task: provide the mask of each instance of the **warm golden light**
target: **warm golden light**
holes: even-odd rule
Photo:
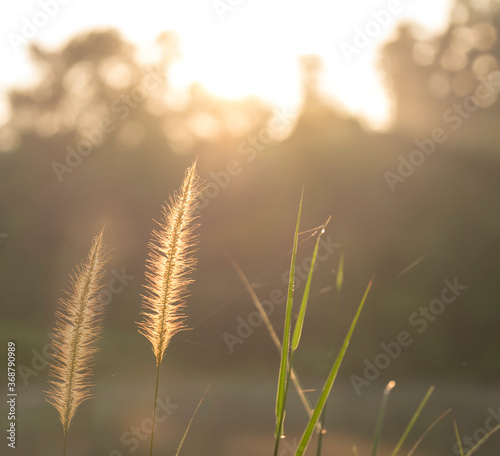
[[[147,60],[154,42],[161,32],[169,29],[178,35],[183,59],[176,67],[172,76],[174,82],[181,86],[198,80],[210,91],[220,96],[233,99],[256,95],[276,105],[291,107],[299,105],[301,85],[297,59],[300,55],[317,54],[325,64],[324,84],[326,94],[334,98],[352,114],[363,116],[374,128],[386,125],[390,115],[390,104],[377,71],[377,51],[382,43],[387,40],[402,21],[413,20],[429,29],[436,30],[444,27],[449,17],[450,0],[409,2],[405,0],[398,1],[399,7],[384,15],[390,8],[389,3],[361,7],[356,2],[339,4],[326,0],[314,0],[307,3],[263,2],[208,2],[201,8],[194,9],[189,2],[166,4],[157,0],[145,0],[141,2],[141,10],[157,12],[146,21],[138,20],[137,6],[111,0],[104,5],[96,0],[89,0],[86,4],[72,3],[59,7],[58,16],[64,16],[64,21],[59,21],[56,27],[47,26],[39,29],[31,40],[53,48],[58,47],[71,36],[83,30],[112,27],[118,28],[127,38],[138,45],[140,57]],[[2,52],[15,56],[0,77],[0,84],[33,80],[32,72],[27,62],[27,47],[24,43],[14,46],[4,39]],[[108,72],[110,84],[119,87],[127,76],[127,69],[115,62],[108,62],[113,71]],[[341,46],[353,46],[358,29],[369,34],[366,46],[358,47],[348,59]],[[3,29],[19,34],[21,24],[2,23],[6,19],[0,18]],[[486,47],[488,31],[478,30],[473,36],[480,35]],[[31,12],[21,11],[29,19]],[[99,10],[98,17],[92,12]],[[118,7],[121,14],[115,15]],[[432,15],[427,14],[431,7]]]

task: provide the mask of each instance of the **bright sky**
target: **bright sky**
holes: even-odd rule
[[[223,96],[232,97],[256,94],[280,106],[297,106],[300,83],[297,67],[297,55],[316,54],[323,59],[326,70],[324,85],[326,90],[335,97],[352,113],[362,116],[375,128],[386,124],[389,117],[389,105],[375,68],[378,48],[388,39],[401,21],[413,20],[430,31],[441,31],[446,25],[452,0],[355,0],[339,2],[332,0],[185,0],[181,1],[149,0],[130,2],[115,0],[24,0],[20,2],[10,2],[0,17],[0,27],[3,37],[0,43],[4,64],[0,73],[0,88],[2,92],[9,86],[27,83],[35,77],[27,55],[26,45],[12,46],[13,34],[34,33],[27,41],[34,40],[51,48],[57,48],[76,33],[96,28],[116,27],[128,39],[140,47],[150,47],[160,32],[167,30],[177,32],[184,60],[175,70],[174,76],[179,86],[197,79],[213,92]],[[373,35],[363,49],[357,47],[349,63],[340,46],[343,42],[353,46],[357,27]],[[374,13],[393,8],[382,26],[370,25]],[[52,5],[51,18],[43,13],[42,4]],[[34,22],[37,30],[30,30],[25,26],[27,20]]]

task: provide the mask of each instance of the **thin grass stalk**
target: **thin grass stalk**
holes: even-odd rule
[[[189,431],[195,417],[200,407],[204,400],[206,395],[210,389],[211,385],[209,385],[206,389],[195,410],[190,420],[186,429],[180,442],[175,456],[179,456],[181,450],[187,435]]]
[[[153,454],[154,436],[157,402],[161,365],[166,350],[173,336],[185,328],[185,316],[183,311],[189,284],[193,281],[187,276],[194,268],[196,264],[196,259],[193,254],[196,241],[194,219],[197,199],[201,191],[195,162],[187,171],[181,187],[170,199],[163,209],[163,219],[159,224],[159,228],[153,232],[146,276],[146,294],[143,301],[143,318],[139,325],[139,332],[150,341],[156,362],[157,370],[153,410],[153,425],[150,446],[150,456]]]
[[[284,400],[283,409],[279,418],[278,428],[280,433],[280,437],[276,437],[275,441],[274,456],[278,456],[279,446],[281,441],[284,437],[283,431],[284,427],[284,422],[286,414],[285,408],[288,391],[290,382],[291,374],[291,367],[293,363],[294,356],[294,352],[292,351],[289,356],[289,363],[287,369],[286,379],[283,400]]]
[[[478,450],[480,446],[488,440],[490,436],[500,430],[500,424],[499,424],[492,429],[483,437],[467,452],[465,456],[470,456]]]
[[[321,238],[325,231],[326,227],[329,222],[330,218],[329,218],[322,227],[316,241],[312,256],[311,263],[300,307],[292,338],[291,347],[292,353],[297,350],[300,340],[305,319],[306,312],[310,293],[311,285],[315,267],[317,255]]]
[[[334,315],[338,311],[340,307],[342,287],[343,287],[344,273],[344,264],[345,254],[341,253],[340,255],[336,278],[336,286],[335,284],[336,291],[334,307]]]
[[[430,431],[447,415],[453,410],[450,408],[438,417],[425,431],[420,438],[419,438],[411,449],[407,456],[412,456],[423,440]]]
[[[275,442],[275,446],[274,455],[277,456],[279,448],[279,444],[283,433],[283,426],[285,415],[285,405],[288,388],[288,380],[290,377],[290,363],[291,341],[290,337],[291,333],[291,325],[293,301],[293,297],[295,273],[295,266],[299,232],[300,221],[302,208],[303,194],[303,190],[302,192],[299,207],[294,237],[289,278],[286,307],[284,330],[278,385],[276,400],[276,408],[275,413],[276,417]]]
[[[391,380],[387,385],[384,391],[379,413],[376,425],[374,436],[374,440],[372,452],[372,456],[377,456],[378,446],[380,441],[387,404],[390,393],[395,386],[395,382]]]
[[[107,254],[103,242],[102,230],[94,239],[88,255],[75,270],[71,277],[71,286],[66,298],[61,300],[59,308],[56,314],[56,323],[53,333],[53,347],[54,355],[49,363],[51,379],[49,383],[50,387],[46,394],[46,399],[58,411],[64,434],[63,455],[66,454],[68,432],[77,409],[84,401],[91,397],[91,385],[92,367],[97,349],[96,343],[101,331],[101,319],[104,308],[99,298],[99,291],[102,285],[103,272]]]
[[[339,309],[340,305],[341,292],[343,284],[344,272],[344,253],[341,253],[339,260],[339,264],[337,270],[335,289],[335,299],[333,313],[335,314],[338,309]],[[317,430],[318,434],[318,439],[316,455],[321,456],[322,448],[323,438],[326,433],[326,420],[327,404],[326,402],[320,419],[320,423]]]
[[[68,432],[64,433],[63,452],[63,456],[65,456],[66,455],[67,441]]]
[[[306,313],[310,292],[315,266],[318,251],[321,238],[330,219],[329,217],[328,219],[322,227],[316,241],[313,253],[310,267],[304,291],[298,316],[291,341],[289,360],[288,372],[285,395],[285,401],[291,375],[295,353],[299,345]],[[284,411],[282,417],[284,418]],[[276,452],[278,446],[276,446]]]
[[[410,421],[397,444],[395,448],[391,454],[391,456],[397,456],[398,453],[415,423],[433,392],[435,387],[431,386],[422,400]]]
[[[338,293],[340,293],[343,285],[344,271],[344,257],[346,256],[342,252],[339,259],[339,263],[337,271],[336,280],[336,289]]]
[[[290,365],[290,374],[293,367],[293,362],[294,356],[300,342],[306,313],[315,266],[321,238],[325,231],[326,227],[330,220],[330,216],[320,229],[314,248],[307,280],[306,282],[300,307],[292,338],[291,346]],[[322,429],[321,425],[317,427],[319,433],[318,454],[322,453],[321,452]],[[324,419],[324,414],[322,416]]]
[[[455,437],[458,445],[460,456],[464,456],[464,453],[461,440],[458,429],[457,424],[455,418],[453,421],[453,425]]]
[[[325,383],[321,394],[316,405],[312,415],[300,441],[296,451],[295,456],[302,456],[305,452],[310,442],[314,430],[318,422],[327,401],[346,352],[351,338],[368,295],[373,281],[373,278],[369,283],[362,298],[352,322],[336,360],[329,374]]]
[[[153,407],[152,426],[150,444],[150,455],[152,455],[154,438],[156,423],[156,413],[157,401],[159,385],[161,366],[161,362],[157,365],[156,380],[154,398]]]
[[[316,454],[317,456],[321,456],[322,449],[323,437],[326,432],[325,428],[326,414],[327,408],[327,404],[326,402],[321,415],[319,428],[318,433],[318,437]]]
[[[225,252],[228,259],[231,263],[244,285],[260,315],[269,334],[280,355],[282,351],[282,345],[272,324],[264,308],[247,277],[236,261],[234,259],[228,252]],[[313,412],[311,404],[305,394],[299,378],[292,365],[290,378],[295,387],[300,399],[309,418]]]

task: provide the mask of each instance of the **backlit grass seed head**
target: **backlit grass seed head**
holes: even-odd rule
[[[53,356],[50,362],[51,372],[50,389],[46,393],[47,401],[56,408],[59,414],[65,435],[80,404],[91,396],[91,369],[97,349],[96,343],[101,329],[100,325],[103,307],[99,299],[99,293],[104,272],[103,268],[107,254],[103,242],[102,231],[93,241],[89,254],[76,269],[71,278],[71,286],[66,298],[61,300],[59,308],[56,314],[56,322],[53,334]]]
[[[171,339],[176,333],[185,328],[184,322],[185,318],[183,311],[189,284],[193,281],[188,276],[195,266],[194,248],[196,244],[195,226],[194,222],[197,200],[201,190],[198,176],[196,172],[196,162],[187,171],[181,187],[177,190],[163,209],[163,218],[159,224],[159,228],[153,232],[146,274],[146,294],[143,300],[143,318],[139,325],[139,331],[151,342],[157,365],[161,363],[166,349]]]

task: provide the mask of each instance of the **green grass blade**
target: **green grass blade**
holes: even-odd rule
[[[464,456],[464,454],[462,444],[459,433],[456,421],[454,419],[453,421],[453,425],[454,429],[455,437],[457,441],[460,454],[460,456]]]
[[[330,219],[330,217],[322,227],[320,232],[317,238],[315,246],[313,252],[310,269],[308,275],[307,281],[305,286],[300,308],[298,317],[295,326],[292,339],[291,347],[292,351],[296,350],[299,344],[303,327],[310,291],[316,260],[317,255],[322,234],[325,232],[325,229]]]
[[[453,410],[450,408],[441,415],[431,424],[417,441],[414,445],[410,451],[407,456],[412,456],[420,444],[429,432],[447,415]]]
[[[343,252],[340,256],[337,274],[336,279],[336,288],[337,292],[340,292],[342,288],[343,284],[344,268],[344,254]]]
[[[327,404],[325,404],[325,406],[321,415],[319,426],[317,445],[317,447],[316,456],[321,456],[322,448],[323,438],[326,433],[325,427],[326,417]]]
[[[467,452],[465,456],[470,456],[478,450],[479,448],[491,435],[500,430],[500,424],[496,426],[491,430],[482,438],[475,444],[473,448]]]
[[[211,385],[209,385],[205,391],[196,408],[190,420],[182,438],[179,445],[175,456],[179,456],[182,447],[184,443],[186,437],[189,431],[193,421]]]
[[[391,454],[391,456],[396,456],[401,448],[409,433],[410,432],[419,416],[428,400],[433,392],[434,388],[432,385],[427,392],[413,416],[403,434],[396,446],[395,450]]]
[[[280,341],[272,324],[268,316],[252,286],[245,274],[238,264],[226,250],[225,254],[233,266],[250,296],[262,319],[278,352],[281,353],[282,349],[281,341]],[[304,388],[302,386],[298,376],[292,366],[290,374],[290,378],[304,407],[309,418],[312,414],[313,411],[310,403],[304,392]]]
[[[344,269],[344,253],[341,253],[339,260],[338,270],[337,268],[335,299],[334,301],[333,312],[335,314],[339,308],[341,291],[343,285]],[[323,439],[324,434],[326,434],[325,424],[326,420],[326,403],[321,416],[319,426],[317,445],[317,456],[321,456]]]
[[[377,421],[374,435],[374,439],[372,452],[372,456],[376,456],[381,435],[385,413],[390,392],[391,392],[395,385],[395,381],[390,381],[387,385],[384,391],[379,413]]]
[[[293,298],[295,271],[295,266],[299,232],[300,221],[302,208],[303,194],[302,190],[297,219],[293,245],[291,262],[288,289],[286,307],[284,330],[283,337],[281,358],[277,392],[276,403],[276,426],[275,435],[277,439],[281,438],[284,416],[284,410],[286,398],[289,356],[290,356],[290,340]]]
[[[338,312],[340,305],[341,290],[342,290],[344,278],[344,260],[345,256],[344,253],[341,253],[337,270],[335,288],[335,299],[333,307],[334,315]]]
[[[335,380],[346,352],[351,338],[371,287],[373,279],[371,280],[368,285],[350,327],[336,360],[328,376],[311,418],[306,428],[296,451],[295,456],[302,456],[306,450],[318,421],[329,396]]]

